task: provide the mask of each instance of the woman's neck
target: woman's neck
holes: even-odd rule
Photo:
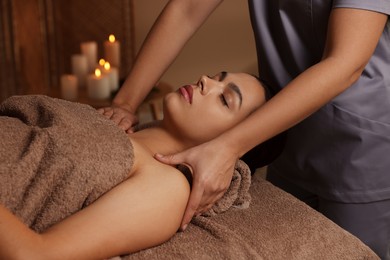
[[[181,140],[179,136],[163,126],[164,125],[159,123],[153,126],[136,132],[129,135],[130,139],[145,147],[153,155],[157,153],[165,155],[170,154],[176,153],[184,150],[190,147],[191,145]]]

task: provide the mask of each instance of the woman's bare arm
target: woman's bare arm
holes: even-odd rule
[[[29,229],[14,215],[7,209],[2,205],[0,205],[0,259],[23,259],[23,252],[28,251],[32,251],[35,245],[40,242],[40,236],[36,233]],[[37,256],[33,256],[31,253],[31,259],[37,259]]]
[[[42,234],[37,234],[24,225],[13,215],[3,208],[0,208],[0,258],[9,259],[103,259],[118,255],[134,252],[162,243],[174,235],[179,227],[189,195],[189,185],[185,177],[171,167],[163,169],[150,167],[148,171],[141,174],[137,174],[113,189],[86,208],[55,225]]]

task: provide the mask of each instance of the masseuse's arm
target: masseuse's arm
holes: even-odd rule
[[[112,120],[125,130],[128,130],[136,122],[135,113],[140,104],[169,66],[174,60],[185,44],[222,0],[171,0],[166,6],[153,26],[137,56],[136,60],[132,69],[125,82],[114,99],[111,107],[101,109],[99,111]]]
[[[161,167],[155,168],[150,167],[153,163],[148,166],[150,171],[136,174],[107,193],[86,208],[55,225],[43,233],[39,234],[31,230],[5,208],[0,205],[0,259],[29,259],[33,260],[58,259],[105,259],[115,256],[134,252],[160,244],[173,236],[179,228],[189,195],[189,183],[182,173],[168,166],[162,172]]]
[[[297,124],[345,90],[359,78],[364,68],[372,55],[382,33],[388,17],[383,14],[369,11],[354,9],[334,9],[329,19],[328,36],[322,61],[308,69],[297,77],[273,98],[244,121],[232,129],[210,142],[178,154],[162,157],[157,157],[160,161],[173,164],[184,163],[191,165],[194,173],[192,192],[182,224],[183,229],[195,213],[203,212],[214,204],[228,186],[236,159],[241,156],[255,146]]]

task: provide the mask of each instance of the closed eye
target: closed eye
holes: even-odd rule
[[[220,99],[223,105],[229,108],[229,106],[227,101],[224,95],[222,93],[220,96]]]

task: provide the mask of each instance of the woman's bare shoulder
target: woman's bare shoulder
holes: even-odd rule
[[[134,140],[131,140],[134,148],[134,162],[130,177],[134,177],[140,174],[150,178],[159,179],[161,178],[163,182],[169,182],[171,181],[182,182],[182,185],[189,188],[189,173],[182,167],[178,167],[164,164],[156,160],[153,155],[146,147]]]
[[[181,172],[174,167],[160,163],[150,156],[143,159],[143,166],[139,166],[134,174],[84,209],[54,226],[44,235],[48,244],[62,254],[74,259],[87,257],[104,258],[111,256],[131,253],[160,244],[173,236],[179,228],[189,196],[190,188],[187,180]],[[80,249],[76,251],[70,249],[76,247]]]

